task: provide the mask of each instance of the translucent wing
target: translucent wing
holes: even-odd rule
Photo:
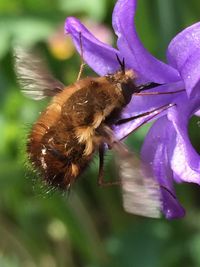
[[[28,97],[37,100],[39,100],[48,96],[53,96],[64,89],[64,85],[59,81],[55,79],[48,69],[44,61],[38,54],[31,51],[27,49],[19,47],[16,47],[14,51],[15,65],[15,69],[17,76],[17,78],[24,94]]]
[[[117,162],[119,169],[119,176],[122,184],[122,188],[123,204],[124,208],[127,212],[147,217],[158,218],[161,216],[160,211],[162,207],[160,187],[154,178],[150,176],[146,176],[141,168],[141,163],[137,157],[131,152],[127,152],[127,154],[122,156],[119,152],[117,155]]]
[[[116,155],[116,162],[118,166],[119,174],[119,178],[121,182],[122,190],[123,204],[124,208],[127,212],[147,217],[158,218],[161,216],[160,212],[162,208],[161,195],[161,191],[160,186],[154,177],[151,176],[150,166],[145,165],[143,170],[141,165],[141,161],[131,152],[128,149],[125,144],[115,138],[113,131],[105,125],[102,132],[104,136],[104,141],[106,141],[109,147],[113,149]]]

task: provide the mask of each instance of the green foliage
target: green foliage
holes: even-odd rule
[[[75,80],[79,69],[80,59],[75,55],[68,60],[62,61],[54,57],[47,44],[50,36],[59,27],[63,27],[65,18],[70,15],[77,15],[80,19],[85,17],[104,23],[111,24],[111,11],[114,1],[92,0],[61,0],[57,1],[49,0],[14,0],[10,1],[0,1],[0,128],[1,132],[0,155],[0,267],[73,267],[77,266],[94,267],[133,267],[177,267],[182,266],[198,267],[200,263],[199,251],[200,247],[200,212],[199,189],[195,185],[178,185],[178,195],[188,212],[185,219],[171,222],[163,219],[157,221],[134,216],[125,213],[122,208],[119,188],[98,188],[96,184],[97,168],[97,159],[92,163],[90,168],[74,186],[69,195],[62,195],[57,192],[47,192],[47,188],[42,188],[41,182],[30,173],[26,167],[25,144],[28,130],[40,112],[46,105],[46,101],[33,101],[25,98],[21,93],[17,84],[13,68],[12,50],[15,43],[20,43],[33,46],[38,46],[45,54],[52,70],[67,84]],[[141,38],[149,50],[159,57],[164,58],[164,53],[168,43],[175,34],[184,27],[200,19],[200,9],[198,0],[187,1],[183,0],[166,1],[162,0],[138,1],[137,26]],[[199,152],[199,120],[195,118],[190,123],[189,132],[194,146]],[[147,130],[143,128],[130,137],[127,142],[131,148],[138,151]],[[113,158],[107,157],[107,178],[113,177]]]

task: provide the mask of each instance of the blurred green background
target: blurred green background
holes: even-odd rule
[[[65,19],[69,15],[77,16],[93,31],[98,33],[98,37],[109,43],[116,41],[111,26],[111,16],[115,0],[15,0],[7,1],[1,0],[0,5],[0,267],[73,267],[77,266],[94,267],[200,267],[200,190],[198,186],[186,184],[177,186],[177,193],[180,200],[187,210],[187,216],[181,220],[172,221],[147,219],[127,214],[123,211],[119,188],[99,188],[96,183],[97,171],[97,158],[88,170],[74,186],[69,196],[64,196],[58,193],[47,192],[40,182],[26,169],[25,150],[26,135],[31,124],[35,121],[39,113],[46,105],[46,101],[36,101],[27,99],[21,94],[14,72],[12,50],[14,43],[19,42],[25,45],[38,46],[45,55],[54,74],[66,84],[70,84],[76,79],[80,64],[80,58],[75,52],[69,39],[63,36],[63,27]],[[191,24],[200,20],[200,7],[199,0],[139,0],[137,16],[137,27],[139,34],[145,45],[154,55],[164,60],[166,47],[170,40],[178,31]],[[200,152],[199,118],[191,118],[189,132],[193,143],[196,149]],[[131,148],[138,151],[147,130],[148,126],[131,135],[127,142]],[[113,176],[114,162],[108,155],[106,171],[108,179]],[[87,67],[85,74],[94,75]]]

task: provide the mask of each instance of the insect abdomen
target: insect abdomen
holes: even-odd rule
[[[28,151],[29,157],[34,166],[39,172],[47,183],[52,186],[64,189],[67,189],[76,179],[79,175],[86,168],[92,157],[93,152],[88,155],[84,155],[85,144],[80,144],[72,131],[63,133],[59,131],[53,126],[43,137],[39,143],[35,142],[35,139],[30,139],[28,146]]]

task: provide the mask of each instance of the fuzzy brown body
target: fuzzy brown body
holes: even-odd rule
[[[67,87],[61,92],[55,95],[46,110],[40,116],[36,123],[34,124],[28,140],[28,155],[35,168],[38,169],[41,174],[45,179],[48,184],[65,189],[70,186],[88,165],[95,151],[102,141],[101,135],[98,131],[103,123],[107,123],[108,119],[112,117],[112,120],[115,120],[115,114],[119,114],[122,109],[130,100],[131,91],[128,96],[124,92],[124,87],[130,87],[129,83],[133,86],[133,72],[125,74],[121,72],[117,72],[116,74],[103,77],[91,78],[85,78]]]

